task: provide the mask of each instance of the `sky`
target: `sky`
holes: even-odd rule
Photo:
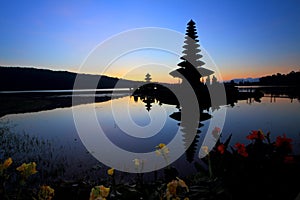
[[[181,51],[187,24],[191,18],[195,21],[202,51],[205,55],[204,59],[211,60],[203,67],[210,68],[213,64],[219,76],[224,80],[230,80],[236,78],[258,77],[276,73],[287,73],[300,70],[300,0],[245,0],[241,1],[235,0],[142,0],[121,1],[87,0],[78,1],[30,0],[26,1],[0,0],[0,66],[21,66],[43,68],[55,70],[65,70],[84,73],[102,74],[122,78],[143,80],[146,73],[151,73],[153,81],[178,82],[167,73],[177,68],[180,55],[155,49],[147,49],[131,51],[125,55],[114,55],[109,67],[103,66],[102,59],[117,53],[118,48],[127,44],[131,40],[120,42],[114,46],[116,51],[106,51],[104,44],[129,31],[151,27],[166,29],[182,35],[182,41],[173,40]],[[98,60],[89,66],[85,65],[91,54],[98,48],[104,48],[104,54],[98,56]]]

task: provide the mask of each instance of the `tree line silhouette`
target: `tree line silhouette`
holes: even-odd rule
[[[299,83],[300,77],[300,71],[296,72],[295,71],[291,71],[290,73],[285,74],[277,73],[272,75],[264,76],[258,78],[258,81],[248,81],[247,79],[242,81],[239,81],[236,85],[244,86],[255,85],[274,86],[300,86],[300,81]],[[234,81],[235,80],[231,80],[230,84],[235,84]]]
[[[259,78],[259,83],[262,85],[278,85],[295,86],[300,86],[300,71],[296,72],[294,71],[289,72],[291,73],[286,74],[282,74],[280,73],[274,74],[270,76],[266,76]]]

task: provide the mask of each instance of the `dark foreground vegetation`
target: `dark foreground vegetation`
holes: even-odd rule
[[[200,162],[194,162],[197,173],[184,177],[178,177],[178,170],[170,164],[162,170],[161,176],[157,176],[157,171],[149,174],[130,174],[110,169],[97,169],[98,171],[105,170],[102,176],[83,179],[65,180],[62,171],[67,169],[56,159],[52,157],[49,151],[51,143],[27,136],[17,137],[11,133],[9,127],[2,124],[0,132],[1,136],[0,142],[1,146],[0,153],[0,199],[37,199],[41,200],[70,199],[125,199],[190,199],[201,200],[215,199],[220,200],[251,199],[258,199],[271,200],[278,199],[294,200],[300,191],[299,184],[296,184],[300,177],[299,169],[300,165],[299,155],[293,155],[293,141],[284,134],[271,141],[270,134],[257,130],[252,131],[247,135],[248,144],[237,143],[233,145],[229,144],[231,137],[223,138],[219,128],[215,128],[211,134],[217,141],[215,147],[202,146],[200,151],[203,156]],[[169,150],[167,145],[161,143],[156,146],[157,155],[164,159],[168,159]],[[39,152],[35,156],[28,154],[26,158],[18,156],[20,151],[29,153],[32,149]],[[134,163],[137,168],[141,167],[141,161],[135,158]],[[151,180],[145,179],[143,175],[153,176]]]

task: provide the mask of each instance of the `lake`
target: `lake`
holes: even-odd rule
[[[90,177],[96,174],[100,176],[106,173],[107,167],[113,167],[120,171],[133,172],[150,172],[171,163],[179,171],[180,177],[196,172],[194,164],[202,162],[199,157],[202,144],[214,144],[215,139],[212,135],[212,131],[216,125],[212,122],[217,119],[220,114],[223,118],[220,123],[222,136],[220,141],[224,141],[232,133],[231,145],[237,142],[250,143],[246,138],[250,131],[261,129],[264,133],[271,132],[271,139],[275,140],[278,135],[284,134],[293,139],[293,153],[300,154],[300,114],[299,110],[300,104],[298,99],[291,99],[286,96],[271,96],[267,94],[257,102],[252,99],[240,100],[233,105],[224,105],[215,110],[205,110],[204,113],[210,114],[213,118],[202,120],[196,138],[192,142],[190,147],[187,141],[192,137],[187,135],[188,129],[177,119],[170,117],[180,109],[174,105],[162,104],[155,99],[146,99],[130,96],[127,91],[121,92],[117,94],[110,93],[98,95],[109,97],[102,101],[94,103],[87,103],[71,106],[33,112],[10,114],[1,117],[1,121],[9,121],[13,133],[25,138],[31,137],[38,138],[46,147],[35,142],[28,142],[32,147],[22,152],[16,153],[15,157],[28,162],[32,160],[47,168],[61,167],[58,175],[63,176],[67,179],[77,179]],[[170,150],[167,160],[161,156],[157,156],[155,151],[156,146],[161,143],[167,144]],[[134,158],[142,161],[143,165],[138,167],[133,163]],[[66,95],[56,95],[52,98],[64,98]],[[24,133],[29,136],[24,137]]]

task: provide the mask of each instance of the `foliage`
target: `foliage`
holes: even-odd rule
[[[169,150],[169,149],[165,144],[161,143],[160,144],[156,146],[156,150],[155,152],[157,156],[160,156],[161,155],[164,159],[165,160],[167,165],[169,164],[168,158]]]
[[[291,182],[298,179],[300,175],[298,170],[299,164],[298,156],[292,155],[292,139],[286,137],[286,135],[278,136],[275,141],[271,142],[270,133],[265,134],[260,130],[252,130],[246,138],[251,142],[247,144],[236,143],[233,147],[229,145],[231,138],[231,134],[225,142],[221,142],[221,136],[217,141],[212,151],[202,160],[209,165],[212,170],[213,177],[223,181],[223,187],[230,193],[233,199],[237,199],[239,196],[247,194],[247,196],[243,199],[255,199],[259,198],[266,199],[294,199],[299,189]],[[199,170],[203,170],[200,166]]]
[[[1,199],[30,199],[47,200],[51,200],[54,196],[54,189],[47,185],[41,186],[37,194],[34,189],[28,185],[29,179],[30,177],[38,172],[36,169],[36,162],[24,163],[15,169],[15,171],[8,171],[13,162],[12,158],[7,158],[4,162],[0,164],[0,184],[1,182],[0,191],[0,195]],[[13,172],[19,171],[20,178],[15,178],[19,176]]]
[[[98,186],[93,187],[91,191],[89,200],[106,200],[107,196],[108,197],[110,190],[110,188],[108,188],[102,185]]]
[[[54,71],[46,69],[31,68],[17,67],[4,67],[0,66],[0,90],[5,91],[10,91],[33,90],[73,90],[75,80],[78,75],[86,80],[98,82],[97,88],[114,88],[117,83],[122,85],[124,87],[131,87],[136,84],[139,84],[139,82],[115,78],[102,75],[79,74],[71,72],[65,71]],[[94,89],[94,87],[90,88],[90,86],[86,84],[85,89]]]
[[[155,148],[157,156],[161,156],[166,162],[167,166],[163,171],[163,176],[158,180],[156,176],[156,172],[154,172],[155,177],[154,181],[145,181],[142,173],[144,164],[144,159],[134,159],[133,163],[136,168],[136,172],[137,179],[131,180],[125,180],[117,177],[124,177],[125,173],[111,168],[106,171],[107,177],[102,177],[94,182],[78,182],[78,183],[63,181],[54,183],[53,188],[43,183],[40,174],[43,167],[39,168],[39,162],[29,161],[21,163],[20,160],[15,160],[13,156],[17,157],[14,150],[8,151],[1,151],[0,168],[0,199],[27,199],[44,200],[73,198],[94,200],[105,199],[117,200],[126,199],[154,199],[169,200],[176,199],[189,200],[198,199],[205,200],[210,199],[225,200],[240,199],[241,195],[244,199],[294,199],[300,189],[292,182],[300,179],[299,168],[299,157],[293,154],[292,140],[284,134],[271,141],[270,137],[270,133],[265,134],[260,130],[252,130],[246,138],[250,141],[248,144],[237,143],[231,146],[231,135],[224,141],[219,128],[215,128],[212,133],[216,141],[216,145],[210,150],[207,146],[203,146],[201,150],[205,153],[205,157],[201,159],[203,163],[195,162],[195,167],[198,171],[198,173],[182,178],[178,177],[178,171],[168,163],[169,148],[163,143],[157,145]],[[5,150],[7,144],[3,143],[10,135],[5,132],[10,129],[0,129],[2,136],[1,140]],[[8,152],[12,153],[12,157],[7,156]],[[19,143],[21,144],[32,144],[30,143]]]
[[[297,72],[293,71],[289,72],[291,73],[286,74],[282,74],[280,73],[274,74],[270,76],[266,76],[259,78],[260,84],[265,85],[290,85],[295,86],[295,85],[299,86],[300,71]]]
[[[3,160],[9,157],[11,157],[14,162],[16,166],[33,161],[39,165],[39,174],[41,181],[45,181],[48,177],[52,177],[53,182],[54,181],[64,175],[66,170],[64,168],[68,166],[67,159],[59,154],[55,154],[54,152],[60,152],[64,151],[64,147],[53,147],[52,142],[48,140],[44,140],[35,136],[31,136],[25,133],[21,134],[18,134],[13,131],[14,127],[9,121],[1,120],[0,123],[0,160]],[[58,150],[54,148],[61,148]]]
[[[55,192],[54,189],[49,186],[45,185],[44,185],[42,186],[41,186],[39,191],[38,194],[38,200],[51,200],[54,196]]]

